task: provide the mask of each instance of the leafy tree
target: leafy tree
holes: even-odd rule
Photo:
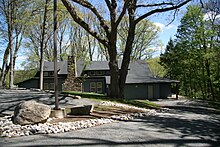
[[[177,34],[177,38],[174,43],[171,41],[168,43],[166,52],[161,55],[161,62],[164,67],[168,69],[168,73],[169,77],[177,79],[181,81],[181,89],[184,94],[195,98],[212,99],[214,100],[217,96],[218,91],[218,87],[215,83],[219,83],[219,79],[215,78],[219,74],[215,71],[219,70],[217,65],[219,61],[215,60],[218,53],[218,33],[219,29],[218,27],[219,23],[218,19],[207,19],[204,12],[206,11],[206,16],[209,12],[209,14],[215,13],[206,9],[201,9],[197,4],[192,6],[188,6],[187,12],[181,20],[181,24],[178,28]]]
[[[29,79],[33,78],[37,72],[37,70],[35,69],[30,69],[26,70],[15,70],[14,80],[15,86],[16,84]]]
[[[153,75],[153,76],[160,77],[164,77],[166,73],[166,69],[162,66],[161,66],[159,62],[160,62],[160,58],[158,57],[157,57],[147,60],[148,63],[151,71]]]
[[[21,42],[23,38],[22,33],[24,31],[27,20],[29,15],[27,15],[26,10],[27,1],[13,0],[3,0],[1,1],[0,2],[0,12],[1,16],[0,17],[2,21],[0,29],[2,37],[3,38],[1,38],[5,48],[3,60],[0,77],[0,86],[6,86],[6,76],[9,70],[10,73],[9,80],[9,88],[13,88],[14,73],[14,69],[16,57],[19,49],[21,45]]]
[[[152,57],[152,54],[157,50],[151,49],[154,48],[158,48],[161,44],[159,40],[158,39],[158,34],[160,30],[161,29],[148,20],[142,20],[136,27],[135,32],[135,36],[133,44],[133,49],[131,55],[131,59],[133,60],[148,59]],[[121,45],[118,46],[119,49],[125,49],[126,39],[128,35],[129,24],[128,23],[128,18],[126,17],[125,16],[123,20],[122,18],[122,22],[120,23],[118,33],[119,37],[117,42]],[[124,50],[119,50],[119,55],[123,55]]]

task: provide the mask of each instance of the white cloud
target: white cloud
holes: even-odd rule
[[[161,29],[161,31],[163,31],[165,27],[165,25],[161,23],[157,22],[155,22],[154,25],[155,25]]]
[[[163,32],[165,30],[171,29],[175,29],[178,27],[176,26],[172,24],[171,24],[167,26],[162,23],[156,22],[153,23],[162,30],[160,31]]]

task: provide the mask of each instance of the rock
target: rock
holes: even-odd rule
[[[76,106],[69,108],[67,108],[66,113],[69,115],[89,115],[92,111],[93,113],[94,105],[84,105],[82,106]]]
[[[41,123],[42,122],[46,122],[49,117],[51,112],[51,108],[47,105],[42,104],[34,101],[26,101],[17,105],[14,112],[13,121],[16,124],[24,125],[31,124]]]

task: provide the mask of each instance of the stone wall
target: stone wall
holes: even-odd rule
[[[68,66],[67,64],[68,68],[67,66],[68,70],[67,68],[68,72],[67,79],[65,81],[62,86],[64,88],[61,90],[66,91],[82,91],[82,81],[78,78],[75,77],[76,74],[74,73],[76,72],[75,67],[76,69],[75,64],[75,60],[74,58],[76,57],[72,56],[69,56],[68,59]]]

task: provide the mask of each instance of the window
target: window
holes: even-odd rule
[[[100,75],[98,76],[103,75],[103,71],[96,71],[96,75]]]
[[[95,73],[96,72],[92,71],[90,73],[91,77],[93,75],[95,75]]]
[[[54,72],[50,71],[52,72],[49,72],[49,76],[54,76]]]
[[[50,90],[54,90],[54,83],[50,83]]]
[[[49,89],[48,85],[49,87],[48,83],[44,83],[43,88],[44,90],[48,90]]]
[[[102,93],[102,82],[97,82],[97,93]]]
[[[90,92],[96,92],[96,83],[94,82],[90,82]]]
[[[49,73],[48,72],[44,72],[43,75],[45,77],[49,76]]]

